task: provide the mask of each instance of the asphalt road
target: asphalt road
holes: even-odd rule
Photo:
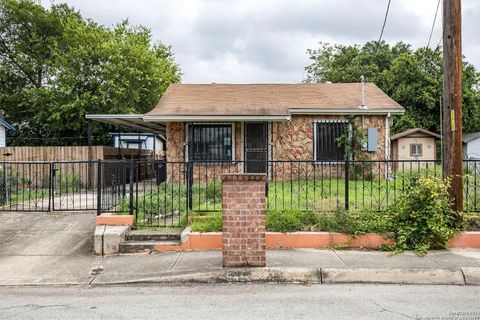
[[[380,319],[480,319],[480,286],[419,286],[379,285],[319,285],[311,286],[289,285],[243,285],[180,286],[166,287],[151,286],[131,287],[0,287],[0,319],[203,319]]]

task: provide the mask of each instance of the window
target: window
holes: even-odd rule
[[[344,135],[349,133],[349,126],[348,122],[342,121],[323,121],[314,123],[315,155],[315,161],[345,160],[345,148],[339,144],[338,139]]]
[[[194,161],[229,161],[233,160],[232,131],[232,124],[192,124],[188,126],[188,159]]]
[[[422,144],[410,144],[410,156],[422,156]]]

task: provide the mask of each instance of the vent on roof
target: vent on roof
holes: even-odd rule
[[[367,109],[367,106],[365,104],[365,78],[362,74],[360,78],[361,84],[361,105],[359,107],[360,109],[365,110]]]

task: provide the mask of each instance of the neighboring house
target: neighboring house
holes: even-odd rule
[[[391,137],[392,145],[392,160],[436,160],[436,139],[442,139],[440,135],[421,128],[413,128],[394,135]]]
[[[113,141],[113,147],[118,148],[142,149],[147,150],[152,150],[155,154],[159,154],[163,153],[164,147],[164,143],[160,135],[153,133],[109,133],[112,137]]]
[[[462,139],[462,155],[463,159],[480,159],[480,132],[474,132],[476,133],[471,133],[463,134]]]
[[[350,133],[352,127],[349,123],[349,118],[354,115],[358,124],[364,127],[368,133],[366,151],[370,159],[379,160],[388,159],[390,154],[390,116],[404,114],[404,108],[394,101],[374,84],[347,83],[329,84],[171,84],[155,108],[145,115],[100,115],[87,115],[87,118],[114,124],[130,121],[135,125],[151,126],[156,125],[164,128],[167,140],[166,153],[166,160],[180,162],[189,161],[202,162],[215,160],[227,171],[232,170],[232,165],[242,172],[264,172],[268,171],[266,160],[280,160],[310,161],[309,165],[319,164],[323,161],[345,160],[344,148],[338,145],[338,137]],[[275,174],[279,172],[284,176],[300,169],[289,166],[282,168],[274,168]],[[200,168],[198,174],[210,176],[211,164],[202,174]],[[362,101],[362,90],[364,90],[364,101]],[[304,170],[309,170],[306,164]]]
[[[13,131],[14,132],[16,131],[14,127],[9,124],[4,120],[0,118],[0,147],[6,147],[7,143],[7,130]]]

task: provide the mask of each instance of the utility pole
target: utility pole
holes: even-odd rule
[[[443,93],[443,124],[444,156],[442,165],[444,179],[448,177],[451,179],[450,195],[453,201],[453,208],[458,211],[463,211],[462,159],[462,51],[461,28],[461,0],[443,0],[443,64],[444,70]]]

